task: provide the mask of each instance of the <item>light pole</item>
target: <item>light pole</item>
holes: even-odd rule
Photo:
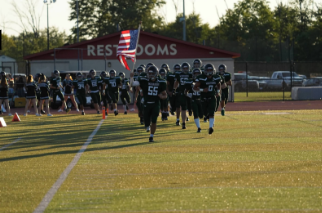
[[[183,17],[180,18],[180,21],[183,21],[183,40],[186,41],[186,26],[185,11],[185,0],[183,0]]]
[[[79,0],[76,0],[77,14],[77,42],[79,42],[79,32],[78,19],[79,5]]]
[[[49,50],[49,18],[48,5],[52,3],[54,3],[57,1],[55,0],[44,0],[44,2],[47,6],[47,50]]]

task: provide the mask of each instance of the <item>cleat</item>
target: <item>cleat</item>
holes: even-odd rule
[[[204,117],[204,122],[207,123],[208,121],[207,122],[207,117]]]
[[[116,111],[118,110],[114,111],[115,116],[119,115],[118,114],[118,111]]]
[[[85,115],[85,112],[82,112],[82,115]]]
[[[127,113],[127,111],[124,111],[125,116]]]
[[[150,127],[149,125],[146,129],[147,132],[150,132]]]
[[[97,114],[100,114],[100,111],[97,111]]]
[[[176,126],[180,126],[180,121],[176,121]]]
[[[165,120],[168,120],[168,117],[166,117]]]
[[[26,114],[22,114],[25,116],[27,116],[27,113],[24,113]]]
[[[66,108],[66,113],[68,114],[71,110],[72,109]]]
[[[140,124],[143,125],[144,124],[144,120],[141,116],[140,118]]]
[[[47,116],[54,116],[52,114],[48,113]]]
[[[41,114],[46,114],[44,110],[41,110]]]
[[[182,129],[186,129],[185,123],[182,123]]]
[[[221,115],[224,116],[225,116],[225,109],[222,109],[221,111]]]
[[[190,121],[188,117],[187,116],[186,121]]]
[[[63,112],[63,110],[61,109],[59,109],[58,112]],[[43,110],[41,110],[42,115],[43,114]]]
[[[153,137],[149,137],[149,142],[154,142]]]
[[[27,113],[30,113],[30,110],[27,110]]]
[[[170,113],[172,115],[174,115],[174,111],[171,110]]]
[[[211,135],[213,132],[214,131],[212,127],[210,129],[209,127],[209,132],[207,132]]]
[[[11,112],[10,114],[9,112],[8,116],[12,116]]]
[[[43,115],[36,113],[38,114],[34,114],[37,116],[41,116]]]
[[[79,109],[76,109],[77,112],[79,112]]]
[[[201,133],[201,128],[198,128],[197,133]]]

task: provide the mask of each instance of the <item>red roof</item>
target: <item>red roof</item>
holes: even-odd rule
[[[142,47],[137,50],[138,54],[136,58],[140,59],[157,58],[164,59],[187,58],[236,58],[240,57],[240,54],[206,46],[167,37],[152,33],[141,31],[139,43]],[[86,59],[104,59],[105,57],[109,59],[116,59],[116,52],[114,46],[118,44],[120,32],[81,42],[62,47],[58,48],[29,55],[24,57],[25,60],[54,60],[53,54],[55,54],[57,59],[76,59],[80,57],[80,53],[78,52],[77,48],[83,49],[81,58]],[[139,53],[141,48],[143,48],[140,55]],[[92,50],[88,50],[89,46]],[[104,51],[109,53],[103,53]]]

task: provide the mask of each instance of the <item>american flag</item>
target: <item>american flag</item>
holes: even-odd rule
[[[126,61],[126,59],[131,59],[134,63],[136,59],[136,52],[138,40],[139,33],[139,29],[137,30],[130,30],[122,31],[120,37],[120,39],[117,51],[117,57],[121,64],[128,70],[130,70],[130,69]]]

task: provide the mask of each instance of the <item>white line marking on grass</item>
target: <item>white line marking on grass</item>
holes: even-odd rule
[[[100,128],[104,120],[102,119],[96,128],[88,138],[76,155],[72,161],[63,172],[58,179],[46,194],[39,205],[38,206],[34,211],[34,213],[40,213],[44,212],[47,207],[60,187],[63,183],[75,165],[76,165],[80,158],[82,154],[86,149],[89,144],[92,140],[95,135]]]
[[[17,139],[11,143],[6,145],[1,148],[0,147],[0,151],[1,151],[10,146],[22,139],[23,138],[19,138]]]

